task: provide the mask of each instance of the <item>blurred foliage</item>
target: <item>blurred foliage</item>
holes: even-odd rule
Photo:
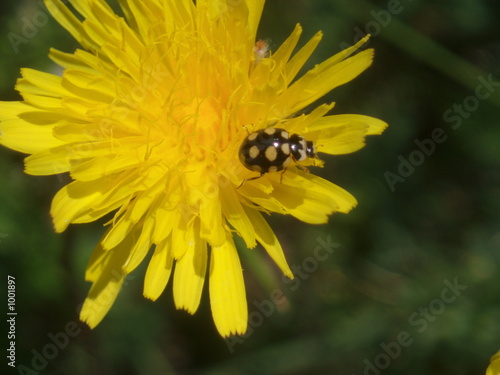
[[[37,177],[23,175],[22,155],[0,148],[0,250],[2,274],[17,277],[17,363],[31,367],[33,357],[50,343],[49,333],[63,332],[68,322],[77,322],[80,332],[48,362],[42,374],[200,374],[209,375],[278,374],[483,374],[491,356],[500,348],[500,161],[499,86],[493,86],[490,98],[474,101],[475,89],[481,84],[480,77],[500,82],[500,4],[496,1],[438,0],[364,1],[328,0],[298,1],[275,0],[267,2],[258,37],[271,40],[271,47],[278,47],[299,21],[304,27],[303,43],[320,28],[325,35],[308,68],[353,42],[360,30],[374,34],[369,46],[377,49],[374,65],[352,83],[335,90],[321,101],[337,101],[334,113],[360,113],[385,119],[391,126],[382,136],[368,139],[366,148],[350,156],[326,157],[326,168],[316,172],[354,193],[360,205],[348,215],[334,215],[326,226],[310,226],[288,217],[273,216],[269,219],[285,249],[290,264],[302,268],[295,282],[285,281],[260,249],[249,251],[241,247],[251,319],[249,335],[224,342],[217,334],[212,323],[207,292],[195,317],[175,310],[168,287],[158,302],[150,303],[141,296],[144,267],[134,272],[105,320],[92,332],[77,320],[77,311],[89,287],[83,278],[86,262],[103,229],[101,223],[72,227],[62,235],[54,234],[49,217],[50,198],[67,181],[65,176]],[[42,10],[41,2],[30,0],[0,4],[0,100],[15,100],[18,96],[13,88],[22,66],[51,71],[55,69],[46,56],[50,47],[72,52],[77,45],[52,19],[47,19],[27,42],[14,47],[8,33],[22,35],[25,22]],[[397,174],[402,160],[408,160],[424,139],[431,139],[434,129],[441,128],[447,137],[391,190],[386,172]],[[332,254],[319,260],[317,248],[323,240],[335,243]],[[445,114],[459,105],[474,109],[452,122]],[[447,283],[465,285],[456,298]]]

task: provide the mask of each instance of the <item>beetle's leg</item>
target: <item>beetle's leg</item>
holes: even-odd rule
[[[306,167],[302,165],[298,164],[296,165],[305,173],[309,173],[309,169]]]
[[[257,176],[250,178],[242,180],[242,182],[235,188],[238,189],[245,183],[245,182],[255,180],[260,178],[266,173],[262,173],[258,176]]]

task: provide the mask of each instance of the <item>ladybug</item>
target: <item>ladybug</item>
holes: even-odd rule
[[[292,161],[297,162],[303,161],[309,158],[316,158],[316,150],[312,141],[308,141],[298,134],[294,134],[290,135],[288,131],[280,128],[274,128],[271,127],[259,130],[248,135],[242,143],[239,150],[239,158],[242,164],[248,169],[252,171],[259,172],[259,176],[245,180],[246,181],[256,179],[261,177],[266,173],[282,171],[288,167]]]

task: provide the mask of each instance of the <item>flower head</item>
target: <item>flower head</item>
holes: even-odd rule
[[[30,155],[25,160],[26,174],[47,175],[69,172],[72,182],[62,188],[53,199],[51,211],[56,231],[61,233],[69,224],[91,222],[111,213],[106,230],[88,264],[85,278],[93,284],[81,312],[81,319],[93,328],[101,321],[113,303],[126,277],[153,251],[145,276],[144,296],[154,301],[161,295],[172,273],[175,306],[192,313],[197,310],[205,280],[208,276],[210,299],[215,325],[222,336],[245,332],[247,324],[247,306],[241,266],[233,239],[234,234],[241,237],[249,249],[261,244],[287,277],[293,277],[277,238],[262,216],[262,211],[289,214],[307,223],[324,224],[332,213],[349,211],[357,203],[350,194],[334,184],[303,170],[294,162],[282,173],[266,173],[260,178],[241,164],[237,151],[248,133],[275,126],[314,142],[318,153],[343,154],[363,148],[365,135],[380,134],[387,125],[381,120],[361,115],[327,115],[334,103],[320,105],[308,113],[300,112],[334,88],[353,79],[371,64],[373,51],[368,49],[353,55],[366,39],[326,60],[297,79],[297,74],[322,38],[319,32],[294,54],[302,28],[298,25],[277,51],[270,51],[268,42],[255,39],[264,1],[193,0],[118,0],[124,17],[116,14],[104,0],[69,0],[72,10],[60,0],[44,0],[55,19],[82,45],[73,54],[50,50],[50,58],[64,69],[61,76],[24,68],[16,88],[24,100],[17,102],[0,102],[0,142],[7,147]]]

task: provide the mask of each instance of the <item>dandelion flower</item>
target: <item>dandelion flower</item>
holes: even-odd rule
[[[85,277],[92,285],[81,311],[81,319],[94,328],[108,312],[128,275],[152,252],[145,275],[143,295],[154,301],[161,295],[172,275],[175,306],[192,314],[197,311],[206,277],[209,284],[210,304],[215,325],[222,336],[245,333],[247,325],[247,305],[242,269],[233,236],[240,236],[249,249],[261,245],[286,276],[293,278],[278,239],[261,214],[274,212],[291,215],[307,223],[322,224],[335,212],[348,213],[356,204],[354,197],[343,189],[292,164],[282,173],[266,173],[259,179],[239,161],[238,150],[248,133],[274,126],[313,141],[321,154],[345,154],[363,148],[365,136],[379,134],[387,127],[383,121],[363,115],[327,115],[334,104],[322,104],[305,114],[304,109],[336,87],[350,81],[370,66],[374,52],[370,49],[354,54],[366,39],[320,63],[299,78],[298,73],[323,37],[320,31],[294,53],[302,30],[299,24],[280,47],[271,52],[267,42],[257,39],[257,28],[264,4],[264,0],[196,0],[119,0],[122,15],[117,15],[104,0],[70,0],[68,6],[61,0],[44,0],[54,18],[82,45],[71,54],[51,49],[50,58],[64,69],[61,76],[25,68],[16,86],[23,101],[0,103],[0,141],[4,146],[30,155],[25,160],[25,172],[32,175],[48,175],[68,172],[72,180],[55,195],[51,208],[55,230],[62,233],[69,224],[92,222],[108,215],[105,232],[90,258]]]

